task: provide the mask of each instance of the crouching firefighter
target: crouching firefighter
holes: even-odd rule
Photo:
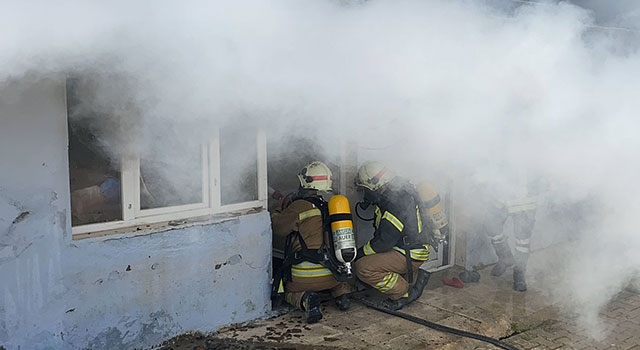
[[[320,300],[316,292],[330,290],[337,307],[345,312],[350,306],[348,295],[352,290],[351,275],[351,262],[355,259],[356,247],[348,200],[344,196],[336,195],[327,203],[323,197],[332,191],[332,173],[324,163],[316,161],[305,166],[298,175],[300,183],[298,191],[283,199],[277,209],[272,212],[271,220],[275,246],[284,249],[284,259],[281,267],[275,271],[272,287],[272,298],[283,292],[285,300],[295,307],[304,311],[308,323],[316,323],[323,317],[319,308]]]
[[[358,279],[388,296],[382,305],[393,310],[398,310],[420,297],[429,279],[429,273],[419,267],[429,259],[429,241],[433,239],[423,227],[420,209],[422,203],[414,186],[407,180],[398,177],[381,162],[365,162],[359,169],[355,180],[355,184],[363,200],[356,205],[356,215],[358,209],[365,209],[373,203],[375,215],[373,219],[374,237],[358,250],[358,259],[355,263],[355,272]]]

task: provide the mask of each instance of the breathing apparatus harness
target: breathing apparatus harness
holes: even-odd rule
[[[332,242],[326,242],[326,237],[330,229],[330,225],[328,205],[322,198],[313,196],[304,196],[304,191],[299,191],[291,197],[291,203],[298,200],[304,200],[313,204],[316,208],[320,210],[323,224],[323,242],[319,249],[310,249],[307,245],[299,231],[293,231],[286,237],[284,252],[284,258],[281,267],[275,272],[272,287],[272,297],[278,294],[281,282],[292,281],[291,267],[304,261],[308,261],[322,266],[330,270],[337,281],[342,282],[347,281],[351,276],[347,272],[345,266],[338,261],[333,251],[333,246]],[[294,243],[297,239],[300,245],[300,250],[294,251]]]

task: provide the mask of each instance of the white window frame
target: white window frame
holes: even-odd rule
[[[150,209],[140,209],[140,158],[136,155],[123,156],[121,160],[121,184],[122,220],[72,226],[72,235],[83,238],[92,233],[113,231],[131,228],[133,233],[137,227],[145,225],[168,223],[180,220],[193,219],[200,221],[205,221],[217,216],[237,214],[239,212],[258,209],[266,209],[268,192],[267,179],[267,164],[266,133],[261,130],[257,131],[256,137],[258,196],[257,200],[225,205],[221,205],[220,170],[220,130],[216,128],[210,141],[202,146],[202,202],[190,204]]]

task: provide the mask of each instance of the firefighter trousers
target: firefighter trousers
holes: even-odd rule
[[[301,309],[301,303],[304,293],[310,291],[318,292],[328,290],[330,291],[333,298],[336,298],[342,295],[350,293],[353,291],[353,286],[347,282],[340,282],[335,279],[332,274],[328,276],[306,277],[292,276],[292,281],[286,282],[284,287],[285,291],[285,300],[294,307]]]
[[[487,216],[483,225],[483,229],[490,238],[499,260],[506,261],[511,261],[515,259],[515,264],[517,268],[524,271],[526,268],[530,252],[530,240],[534,229],[536,210],[535,208],[512,213],[508,213],[507,209],[504,208],[500,209],[492,209]],[[507,238],[504,234],[504,224],[511,215],[514,226],[513,230],[515,238],[515,254],[512,253],[508,243]]]
[[[358,259],[355,263],[355,273],[359,280],[369,285],[386,295],[393,300],[397,300],[407,295],[410,285],[403,275],[407,275],[407,261],[405,255],[395,250],[384,252],[366,256]],[[417,274],[418,270],[425,261],[412,260],[412,269],[414,276],[414,281]]]

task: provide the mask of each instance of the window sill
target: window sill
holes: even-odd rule
[[[114,229],[110,229],[86,233],[72,234],[72,240],[79,240],[91,238],[106,240],[128,238],[185,228],[196,226],[201,226],[221,223],[226,221],[233,220],[241,216],[257,213],[264,211],[264,207],[252,207],[254,208],[244,209],[217,214],[189,218],[141,225],[137,225]]]

